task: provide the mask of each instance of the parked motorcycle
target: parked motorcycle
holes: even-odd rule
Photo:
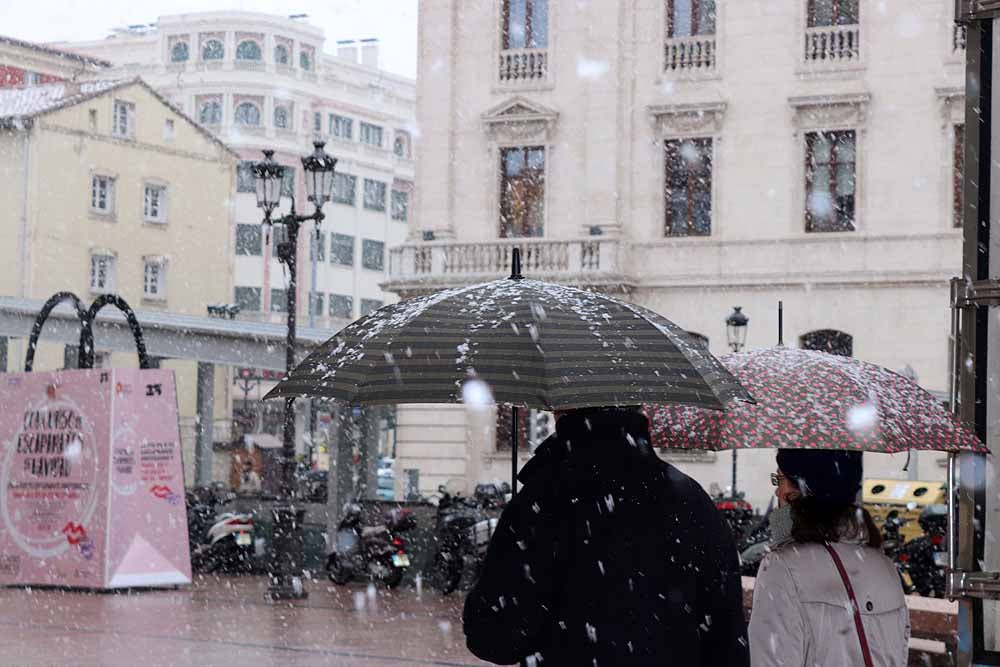
[[[491,537],[499,519],[489,517],[480,502],[464,498],[459,494],[450,494],[443,485],[438,490],[441,496],[438,505],[435,533],[438,548],[431,565],[429,580],[430,585],[443,594],[449,594],[457,589],[467,568],[472,568],[475,578],[479,576]]]
[[[217,515],[216,499],[223,504],[235,497],[232,493],[220,499],[216,495],[191,493],[188,497],[188,522],[192,569],[197,572],[211,573],[219,571],[241,573],[250,573],[256,570],[255,565],[264,547],[262,539],[255,537],[254,513],[243,513],[225,512]]]
[[[940,504],[926,506],[920,515],[919,524],[925,534],[905,544],[898,556],[912,582],[912,589],[922,596],[944,597],[948,551],[947,528],[947,506]]]
[[[402,534],[416,527],[416,520],[411,510],[395,509],[383,515],[383,522],[378,525],[364,525],[362,507],[357,503],[349,503],[345,508],[344,515],[338,526],[334,551],[328,556],[327,567],[329,579],[339,585],[344,585],[355,577],[366,576],[372,581],[390,588],[398,586],[411,563]]]
[[[882,527],[883,545],[883,552],[894,564],[897,570],[904,593],[909,595],[914,589],[912,579],[907,567],[909,556],[905,549],[905,539],[901,531],[903,526],[908,523],[908,519],[901,517],[897,510],[891,510],[887,514]]]

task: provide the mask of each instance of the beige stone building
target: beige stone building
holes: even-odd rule
[[[0,295],[43,300],[58,291],[71,290],[87,303],[102,293],[118,293],[136,310],[203,316],[207,304],[227,301],[232,292],[232,209],[228,202],[235,180],[236,156],[231,150],[138,78],[125,80],[70,82],[0,89],[0,201],[5,202],[0,218]],[[165,359],[164,366],[176,370],[182,423],[193,424],[195,411],[195,362]],[[43,342],[36,361],[37,370],[76,366],[72,347]],[[2,370],[19,370],[24,362],[26,340],[0,339]],[[136,366],[135,353],[102,354],[102,342],[95,340],[99,364]],[[188,480],[193,466],[193,429],[185,429],[184,440]],[[224,393],[225,382],[216,383]]]
[[[945,392],[949,374],[949,279],[960,272],[960,195],[965,33],[950,20],[955,5],[948,0],[889,2],[654,0],[579,3],[556,0],[423,0],[419,8],[418,119],[423,144],[417,174],[417,215],[410,242],[391,250],[389,288],[403,295],[503,276],[512,245],[528,248],[527,275],[615,292],[655,310],[705,338],[715,354],[727,352],[724,319],[737,304],[750,316],[749,348],[776,344],[776,302],[785,301],[785,344],[835,350],[915,375],[927,389]],[[400,412],[400,466],[419,469],[425,491],[450,477],[468,480],[508,476],[507,455],[483,429],[472,429],[460,408],[425,406]],[[756,505],[767,503],[772,453],[740,453],[739,485]],[[705,485],[731,483],[730,454],[666,455]],[[868,475],[943,477],[940,456],[923,454],[903,473],[903,457],[869,457]]]

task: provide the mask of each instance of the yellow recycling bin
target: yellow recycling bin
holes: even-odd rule
[[[945,482],[914,480],[882,479],[869,479],[863,481],[863,504],[872,516],[877,526],[881,529],[889,512],[896,509],[900,518],[908,520],[900,530],[901,536],[908,541],[923,534],[918,522],[921,511],[928,505],[947,503]]]

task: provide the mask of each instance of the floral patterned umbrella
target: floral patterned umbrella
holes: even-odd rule
[[[987,452],[982,442],[927,392],[910,379],[879,366],[851,358],[815,351],[779,347],[724,356],[720,359],[756,400],[758,404],[733,404],[724,412],[673,405],[647,405],[654,447],[686,449],[786,448],[847,449],[891,453],[910,449]]]

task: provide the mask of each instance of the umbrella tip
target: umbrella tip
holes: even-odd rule
[[[512,250],[512,271],[510,277],[511,280],[519,280],[523,279],[521,272],[521,263],[520,248],[515,246]]]

